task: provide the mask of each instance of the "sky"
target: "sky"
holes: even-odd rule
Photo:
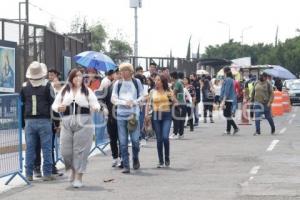
[[[300,0],[185,0],[142,0],[142,8],[138,8],[139,44],[139,56],[157,56],[162,57],[169,56],[171,50],[174,57],[186,57],[188,41],[191,34],[192,38],[192,52],[196,53],[199,42],[200,44],[200,52],[204,54],[205,48],[209,45],[221,44],[227,42],[229,37],[228,31],[230,26],[230,38],[236,41],[241,41],[241,33],[244,28],[243,42],[250,45],[261,42],[268,43],[273,43],[275,39],[276,27],[279,27],[278,37],[280,41],[284,41],[289,38],[299,35],[295,30],[300,27],[300,14],[299,10],[300,4]],[[29,0],[29,2],[35,6],[30,5],[30,23],[45,25],[51,20],[55,22],[58,32],[65,33],[70,31],[70,25],[75,15],[85,16],[90,25],[94,24],[98,21],[104,25],[108,33],[110,38],[114,38],[120,32],[133,48],[134,41],[134,9],[129,7],[129,0],[75,0],[71,1],[63,0]],[[18,18],[18,0],[1,0],[0,15],[1,18]]]

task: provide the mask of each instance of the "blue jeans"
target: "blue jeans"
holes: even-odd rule
[[[145,112],[145,106],[142,106],[140,110],[139,122],[140,124],[140,139],[146,139],[145,131],[143,129],[144,124]]]
[[[153,119],[153,127],[156,134],[157,144],[157,149],[159,161],[160,164],[164,164],[163,153],[163,149],[164,147],[165,155],[165,161],[169,161],[170,148],[169,141],[169,134],[171,126],[172,121],[172,117],[171,112],[161,112],[159,113],[155,112],[154,111],[152,121]],[[158,118],[157,115],[160,115]]]
[[[131,133],[128,132],[127,125],[128,120],[120,119],[117,120],[118,128],[118,133],[120,144],[121,155],[123,163],[124,168],[130,168],[129,160],[128,145],[128,137],[129,135],[131,140],[132,146],[132,150],[133,160],[138,159],[138,155],[140,150],[139,143],[140,132],[139,125],[139,121],[136,130]]]
[[[271,113],[270,107],[269,107],[265,104],[261,104],[256,102],[254,105],[255,118],[256,132],[259,133],[260,133],[260,125],[261,115],[264,114],[271,127],[272,131],[275,130],[275,127],[273,119]]]
[[[34,162],[35,162],[36,154],[36,148],[38,141],[38,139],[40,139],[41,147],[43,154],[43,175],[46,176],[50,176],[52,173],[52,167],[53,163],[52,156],[52,139],[53,135],[52,130],[52,125],[50,119],[26,119],[25,122],[25,129],[26,151],[26,176],[33,176]]]
[[[105,139],[105,134],[107,122],[106,123],[105,116],[101,113],[95,112],[93,118],[94,116],[95,130],[95,140],[96,146],[101,145],[102,145],[106,138]]]

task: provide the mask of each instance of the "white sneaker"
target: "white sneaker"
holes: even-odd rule
[[[141,147],[142,146],[146,146],[147,145],[147,141],[144,139],[143,138],[140,142]]]
[[[74,188],[79,188],[83,187],[83,185],[81,181],[77,180],[75,180],[72,185],[73,185]]]
[[[169,138],[172,139],[177,139],[179,137],[177,135],[173,134],[172,135],[171,134]]]
[[[132,142],[128,143],[128,147],[132,147],[132,143],[130,143]]]
[[[112,163],[112,167],[117,167],[119,163],[119,159],[113,159]]]

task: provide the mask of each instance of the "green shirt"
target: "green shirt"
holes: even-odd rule
[[[176,98],[178,101],[178,103],[185,103],[184,96],[184,90],[183,83],[179,80],[177,80],[174,85],[174,93],[176,94]]]
[[[254,101],[257,102],[264,104],[272,103],[273,99],[273,89],[271,85],[268,81],[263,81],[265,82],[257,81],[259,82],[255,83],[253,91],[252,98],[254,98]]]

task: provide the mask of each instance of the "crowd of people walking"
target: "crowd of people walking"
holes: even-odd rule
[[[243,84],[237,84],[229,67],[224,68],[224,79],[219,79],[206,75],[198,75],[194,73],[188,76],[181,72],[169,72],[168,68],[159,69],[155,62],[149,65],[150,77],[144,77],[142,67],[134,68],[130,63],[122,63],[114,70],[107,71],[105,77],[100,80],[97,70],[93,68],[74,68],[70,71],[66,82],[62,85],[59,79],[60,73],[53,69],[48,70],[45,64],[33,61],[27,69],[26,77],[28,81],[23,84],[20,95],[23,103],[24,127],[26,138],[26,176],[29,181],[33,181],[33,176],[41,177],[42,173],[44,182],[56,179],[54,175],[60,175],[54,161],[55,137],[59,137],[61,153],[70,181],[75,188],[83,187],[83,174],[86,173],[88,158],[94,138],[98,144],[98,136],[107,131],[109,136],[112,159],[112,167],[122,168],[122,173],[127,174],[134,170],[138,170],[141,165],[139,157],[141,145],[146,145],[151,132],[155,134],[158,159],[157,168],[169,167],[171,163],[170,156],[170,139],[183,139],[185,134],[185,127],[189,127],[189,131],[194,131],[194,127],[199,126],[199,117],[203,114],[203,123],[215,123],[214,116],[214,111],[222,110],[227,122],[224,135],[237,134],[240,130],[234,119],[235,113],[238,107],[240,85],[243,85],[244,93],[244,101],[253,102],[255,112],[256,128],[254,135],[261,135],[260,124],[260,118],[263,113],[271,126],[271,133],[275,134],[275,126],[270,112],[270,108],[273,98],[273,88],[266,74],[262,74],[257,82],[252,76]],[[203,102],[203,113],[199,113],[199,103]],[[41,150],[43,157],[43,169],[41,174]],[[132,150],[131,159],[128,149],[131,145]]]

